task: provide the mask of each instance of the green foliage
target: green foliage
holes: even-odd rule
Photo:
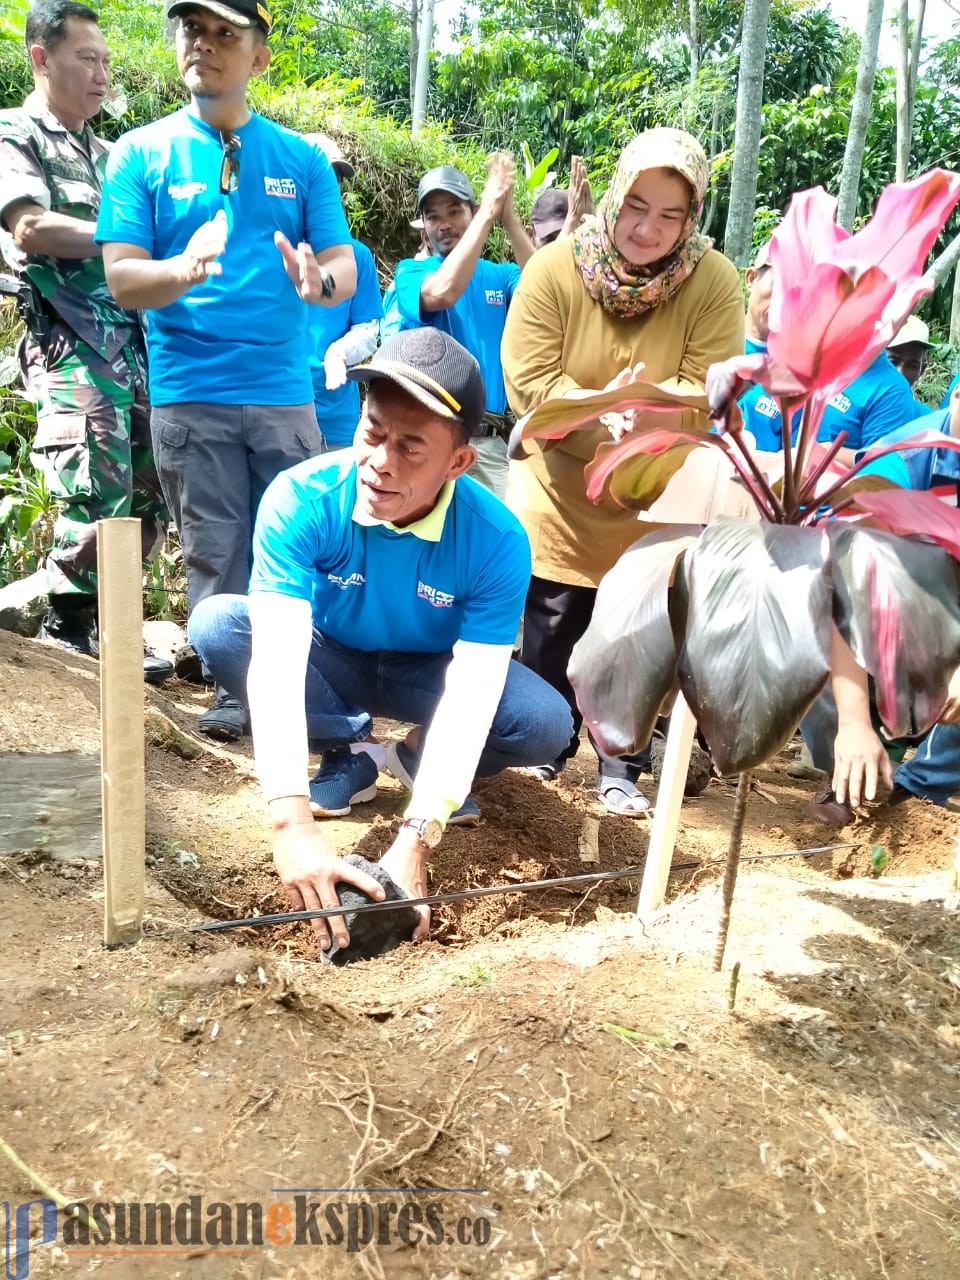
[[[26,15],[29,8],[29,0],[3,0],[0,4],[0,40],[20,42],[23,40]]]

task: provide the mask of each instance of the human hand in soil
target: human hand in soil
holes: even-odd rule
[[[411,897],[422,897],[428,894],[427,866],[429,850],[424,846],[411,828],[402,827],[389,849],[380,860],[380,864],[399,887]],[[419,941],[428,937],[431,918],[430,907],[421,906],[416,909],[420,912],[421,919],[412,936],[412,941]]]
[[[308,810],[306,821],[297,820],[277,826],[276,814],[273,842],[274,862],[292,909],[299,910],[335,907],[339,904],[336,888],[338,883],[348,883],[368,894],[372,899],[381,900],[385,897],[383,887],[370,876],[330,852]],[[326,950],[331,946],[331,935],[341,949],[349,946],[349,933],[341,916],[311,921],[321,949]]]
[[[878,779],[882,778],[888,787],[893,786],[893,772],[890,759],[881,740],[869,724],[840,725],[834,744],[835,767],[831,786],[841,805],[848,798],[853,809],[860,805],[862,799],[873,800],[876,795]]]

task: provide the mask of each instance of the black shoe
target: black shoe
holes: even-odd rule
[[[174,674],[174,664],[168,660],[159,657],[144,643],[143,670],[144,681],[152,685],[161,685]]]
[[[78,594],[51,595],[48,610],[41,623],[38,638],[55,643],[68,651],[95,658],[99,656],[96,634],[96,597]]]
[[[99,655],[95,598],[79,594],[59,594],[50,597],[50,606],[41,624],[38,638],[53,642],[70,651],[97,659]],[[144,643],[143,676],[145,681],[153,685],[160,685],[173,674],[173,663],[156,656]]]
[[[206,735],[222,741],[234,742],[248,733],[248,713],[239,700],[218,686],[214,706],[199,716],[197,724],[198,730]]]

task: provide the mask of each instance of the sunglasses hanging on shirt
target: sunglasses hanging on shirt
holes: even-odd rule
[[[220,193],[225,195],[237,192],[239,184],[241,139],[231,131],[221,131],[221,138],[223,149],[223,154],[220,178]]]

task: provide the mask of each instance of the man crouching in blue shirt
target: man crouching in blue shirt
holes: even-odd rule
[[[189,621],[190,639],[219,684],[249,702],[257,767],[273,824],[275,865],[295,909],[337,906],[336,883],[345,880],[373,894],[376,884],[333,854],[313,816],[338,816],[375,797],[378,774],[384,767],[413,792],[398,834],[381,862],[395,882],[414,897],[426,894],[428,855],[448,822],[476,823],[480,813],[470,794],[473,778],[554,760],[573,732],[565,700],[533,672],[509,660],[530,577],[530,550],[523,527],[501,502],[465,473],[477,456],[469,441],[484,414],[485,389],[477,361],[448,334],[428,327],[391,336],[367,366],[350,370],[348,376],[369,386],[351,457],[317,458],[296,465],[273,480],[261,503],[256,523],[250,596],[218,595],[199,602]],[[372,716],[386,716],[414,726],[403,741],[385,748],[371,738]],[[323,753],[322,766],[308,787],[308,742]],[[329,920],[338,947],[349,943],[342,919]],[[426,937],[430,914],[424,910],[414,938]],[[330,943],[325,922],[317,921],[321,947]]]

